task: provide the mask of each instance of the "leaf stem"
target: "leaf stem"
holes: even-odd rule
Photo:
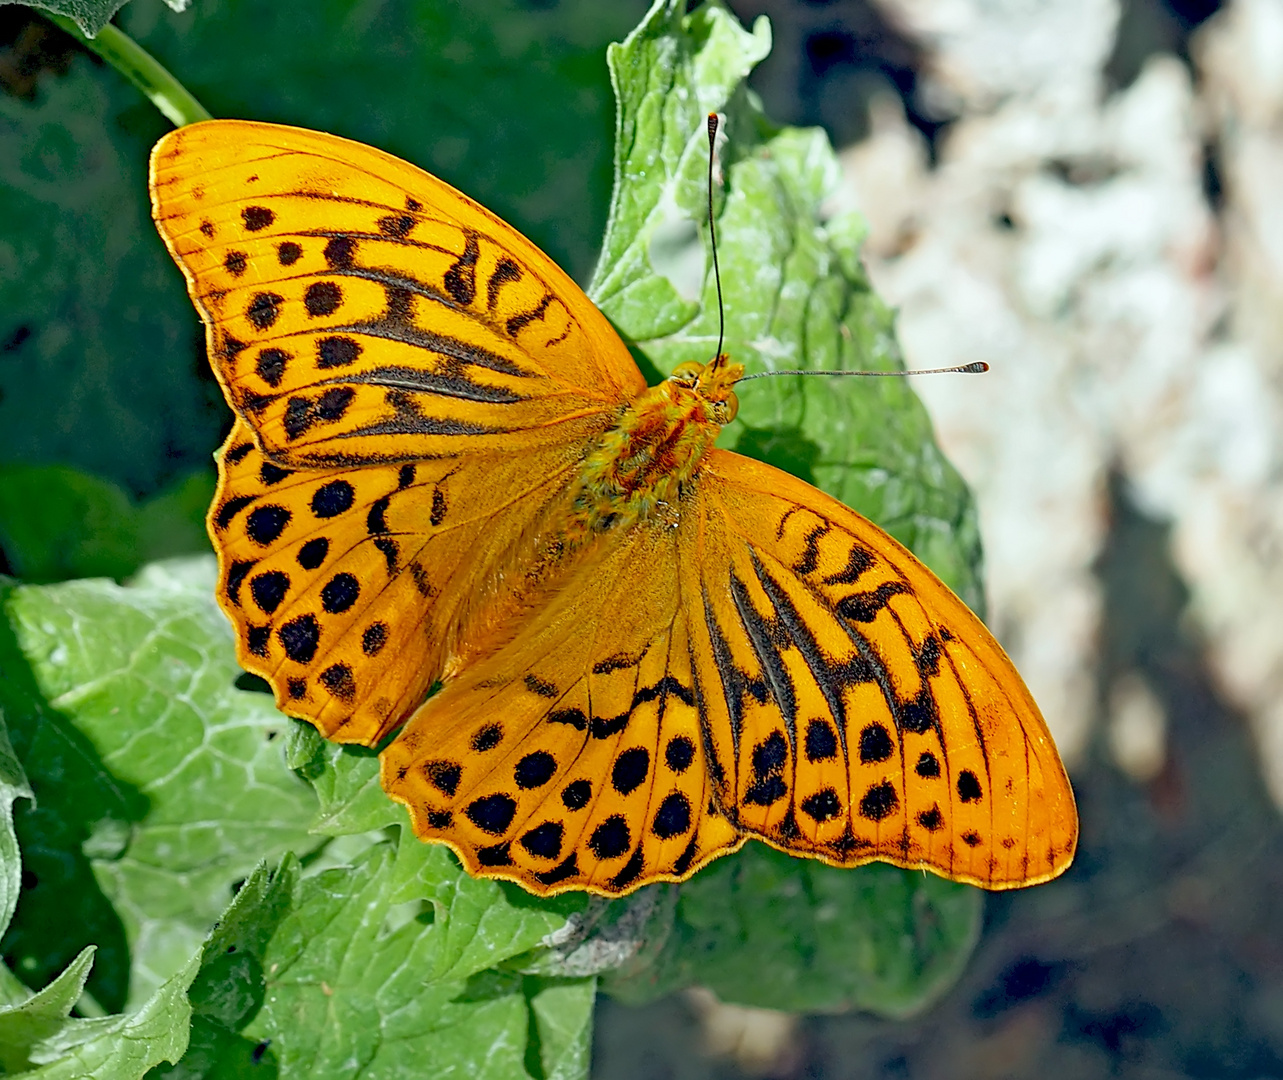
[[[149,53],[113,24],[107,24],[96,37],[88,38],[70,18],[45,12],[48,19],[107,62],[145,94],[161,112],[177,126],[210,119],[211,115],[183,85]]]

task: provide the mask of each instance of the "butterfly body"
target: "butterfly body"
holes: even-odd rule
[[[646,390],[623,411],[618,422],[604,434],[600,444],[587,455],[575,490],[566,532],[571,536],[613,528],[629,528],[644,520],[661,507],[676,515],[684,489],[691,484],[702,459],[726,423],[733,419],[736,406],[732,387],[744,368],[720,356],[707,366],[688,362],[658,386]]]
[[[977,618],[907,550],[853,510],[788,474],[713,445],[737,409],[734,388],[744,369],[724,358],[687,363],[649,390],[612,326],[559,268],[520,234],[439,180],[379,151],[317,132],[237,121],[209,121],[172,132],[152,152],[152,198],[157,223],[207,324],[210,357],[237,420],[219,456],[220,486],[208,522],[220,563],[219,599],[234,627],[241,664],[270,681],[282,710],[308,720],[332,740],[373,745],[400,729],[381,754],[383,785],[423,839],[450,844],[472,873],[508,878],[539,894],[579,888],[615,896],[653,880],[679,880],[751,838],[845,867],[879,859],[998,889],[1047,880],[1070,864],[1078,830],[1071,789],[1040,713],[1010,662]]]

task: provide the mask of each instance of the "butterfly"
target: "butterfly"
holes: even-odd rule
[[[575,889],[618,896],[649,882],[681,880],[750,838],[843,867],[881,860],[998,890],[1047,880],[1070,865],[1078,832],[1073,793],[1042,716],[1009,659],[977,618],[905,548],[860,515],[793,475],[712,445],[735,414],[742,366],[723,356],[685,363],[649,389],[621,338],[573,281],[525,237],[443,181],[376,149],[327,134],[262,123],[211,120],[172,131],[153,149],[150,178],[154,218],[206,325],[209,357],[236,421],[218,456],[219,487],[207,521],[220,564],[218,599],[234,627],[241,665],[271,683],[279,708],[340,743],[381,744],[381,781],[423,840],[448,844],[472,874],[509,879],[540,895]]]

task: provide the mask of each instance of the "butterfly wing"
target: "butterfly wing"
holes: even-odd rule
[[[677,519],[635,527],[574,570],[508,645],[425,704],[383,756],[383,786],[409,807],[417,834],[453,845],[471,872],[508,877],[541,894],[571,887],[618,895],[653,880],[678,880],[754,835],[784,850],[848,867],[879,859],[996,889],[1054,878],[1072,859],[1077,827],[1072,792],[1042,718],[1007,657],[974,615],[904,548],[856,513],[798,479],[740,456],[713,450]]]
[[[735,454],[713,450],[703,463],[699,522],[688,557],[701,570],[700,601],[689,624],[704,707],[703,723],[724,783],[718,796],[739,827],[782,849],[844,866],[882,860],[990,888],[1013,887],[1048,880],[1068,867],[1076,847],[1077,819],[1071,788],[1044,721],[1013,665],[982,623],[906,549],[851,509],[784,472]]]
[[[435,177],[378,150],[322,133],[243,121],[212,121],[177,129],[157,143],[150,168],[154,217],[206,323],[210,358],[238,423],[219,456],[220,486],[208,523],[222,566],[220,601],[236,627],[241,663],[271,681],[283,711],[312,720],[331,739],[372,743],[398,724],[476,632],[485,603],[501,589],[586,449],[645,384],[626,349],[600,312],[556,265],[516,231]]]
[[[421,707],[382,756],[383,785],[390,795],[408,806],[416,833],[423,839],[451,844],[471,873],[505,877],[541,895],[576,888],[616,896],[653,880],[681,880],[709,860],[742,844],[745,836],[720,809],[697,698],[675,528],[640,526],[605,537],[602,550],[590,552],[537,603],[513,640],[487,660],[464,672]]]
[[[286,470],[273,463],[254,442],[247,424],[239,419],[219,455],[219,487],[207,521],[220,561],[220,602],[235,628],[241,665],[271,682],[283,712],[308,719],[333,741],[375,744],[409,714],[444,670],[475,610],[494,589],[496,568],[510,565],[522,549],[514,544],[566,486],[572,466],[556,448],[533,448],[524,455],[481,453],[469,457],[347,469]]]
[[[370,147],[327,134],[268,124],[220,119],[179,128],[158,141],[150,160],[153,213],[162,236],[187,278],[190,294],[206,322],[211,360],[231,406],[250,424],[260,445],[282,467],[325,467],[446,457],[486,450],[509,452],[580,440],[592,422],[645,389],[645,383],[619,337],[572,280],[530,242],[475,202],[420,169]]]

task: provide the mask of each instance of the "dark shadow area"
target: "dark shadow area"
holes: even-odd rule
[[[878,94],[893,93],[901,99],[908,121],[925,135],[934,164],[938,141],[954,117],[936,114],[921,93],[921,78],[927,59],[922,46],[902,32],[872,0],[824,0],[799,3],[788,0],[732,0],[730,6],[746,26],[763,13],[771,19],[774,45],[771,55],[751,74],[750,85],[763,97],[768,115],[778,122],[803,126],[823,125],[838,148],[862,140],[870,131],[869,104]]]
[[[94,747],[44,696],[7,619],[0,617],[0,707],[12,746],[32,788],[35,801],[20,799],[15,805],[15,824],[22,857],[22,885],[15,916],[0,944],[4,963],[32,989],[43,989],[87,944],[98,946],[85,990],[109,1013],[123,1010],[129,987],[130,956],[123,923],[96,880],[87,848],[107,859],[124,851],[132,824],[147,816],[147,796],[112,776]],[[0,582],[0,611],[5,610],[12,583]]]
[[[64,75],[77,52],[93,55],[32,9],[14,4],[0,6],[0,92],[29,102],[34,101],[42,75]],[[0,352],[6,352],[22,342],[11,337],[0,345]],[[94,63],[102,64],[101,60],[94,56]]]
[[[1222,7],[1222,0],[1122,0],[1114,48],[1104,70],[1109,93],[1125,89],[1132,84],[1149,58],[1160,53],[1170,53],[1180,58],[1193,70],[1189,47],[1191,36],[1202,24]]]

